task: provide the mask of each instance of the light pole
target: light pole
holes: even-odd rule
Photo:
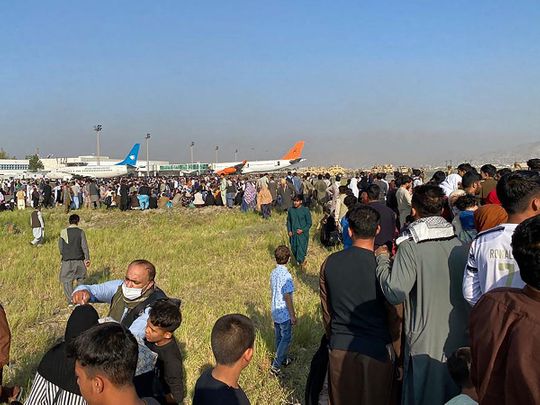
[[[99,167],[100,163],[100,133],[102,130],[102,125],[95,125],[94,128],[95,133],[96,131],[97,147],[97,164]]]
[[[149,140],[151,137],[150,133],[147,133],[145,137],[146,141],[146,157],[147,163],[146,168],[147,166],[147,176],[148,178],[150,174],[149,157]]]
[[[218,154],[219,146],[216,146],[215,149],[215,163],[218,163]]]
[[[191,162],[193,165],[194,161],[194,146],[195,144],[192,140],[190,147]]]
[[[235,151],[234,158],[235,163],[237,161],[238,149],[236,149]]]

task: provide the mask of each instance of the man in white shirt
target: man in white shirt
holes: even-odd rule
[[[511,239],[515,229],[519,223],[529,218],[540,214],[540,176],[527,172],[517,172],[504,176],[497,185],[497,194],[503,206],[508,213],[508,218],[507,222],[479,234],[471,244],[467,265],[464,272],[463,289],[463,296],[471,305],[475,305],[482,295],[493,288],[502,287],[509,287],[522,288],[525,284],[521,278],[519,268],[512,255]]]
[[[472,166],[467,163],[461,163],[457,168],[457,174],[455,173],[449,174],[447,177],[440,185],[447,197],[454,191],[458,190],[462,180],[462,176],[466,173],[472,170]]]

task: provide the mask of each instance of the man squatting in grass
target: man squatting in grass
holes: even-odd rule
[[[73,292],[73,282],[80,283],[85,279],[87,273],[87,269],[90,265],[90,258],[88,246],[84,231],[77,226],[81,218],[76,214],[69,215],[69,226],[61,231],[58,242],[61,258],[60,282],[63,284],[64,293],[70,305]]]
[[[309,233],[312,223],[311,213],[308,208],[302,205],[303,200],[301,196],[298,195],[293,198],[293,208],[287,211],[287,230],[290,238],[290,242],[292,253],[296,261],[300,266],[304,266],[308,248],[309,237]]]
[[[150,309],[157,300],[167,298],[164,292],[155,285],[156,270],[154,265],[146,260],[138,259],[129,264],[124,280],[112,280],[104,283],[93,285],[79,285],[72,294],[72,303],[82,305],[95,302],[110,303],[110,308],[108,316],[130,330],[136,337],[144,340]]]
[[[173,333],[180,326],[182,319],[180,308],[181,300],[173,299],[164,299],[154,303],[150,311],[145,333],[145,344],[149,349],[158,354],[158,357],[155,370],[159,383],[154,391],[154,397],[159,398],[161,404],[175,404],[182,403],[185,395],[183,380],[183,371],[182,356]]]
[[[270,370],[273,374],[278,375],[281,371],[281,365],[288,366],[292,360],[287,357],[292,338],[292,326],[296,324],[297,320],[295,314],[293,299],[294,286],[292,278],[286,266],[290,257],[290,251],[286,246],[282,245],[276,248],[275,255],[277,266],[272,272],[270,277],[271,295],[271,313],[274,325],[276,344],[276,354]]]
[[[247,367],[252,359],[255,336],[254,326],[251,320],[242,314],[230,314],[222,317],[217,320],[211,332],[211,346],[216,362],[216,366],[203,372],[196,383],[193,401],[193,405],[249,405],[250,401],[238,383],[242,370]]]
[[[84,332],[72,341],[68,346],[68,354],[75,359],[75,373],[81,394],[89,405],[159,405],[159,402],[152,398],[139,398],[133,384],[138,356],[138,344],[133,335],[120,324],[109,322],[94,327]]]

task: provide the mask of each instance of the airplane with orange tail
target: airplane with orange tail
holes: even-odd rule
[[[249,161],[217,163],[211,165],[211,167],[215,173],[220,175],[223,174],[227,175],[236,174],[263,173],[282,170],[302,162],[306,160],[302,158],[302,152],[304,145],[304,141],[298,141],[281,159],[264,161]]]

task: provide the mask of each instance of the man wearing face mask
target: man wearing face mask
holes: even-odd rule
[[[152,304],[161,299],[167,298],[166,294],[156,286],[154,281],[156,272],[154,265],[146,260],[139,259],[130,263],[124,280],[114,280],[94,285],[79,285],[72,294],[72,300],[73,304],[102,303],[111,303],[108,316],[130,330],[135,337],[144,338],[146,326]]]

